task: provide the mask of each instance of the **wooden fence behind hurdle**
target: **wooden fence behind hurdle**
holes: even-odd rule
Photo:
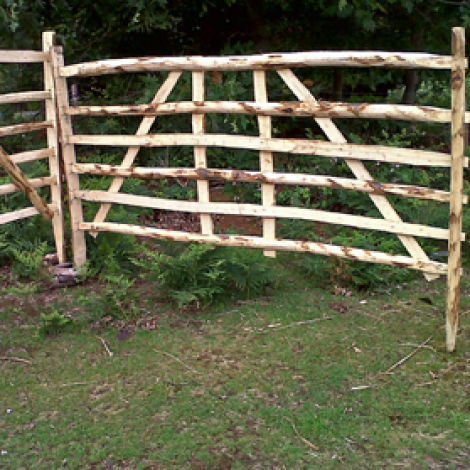
[[[309,52],[220,57],[156,57],[105,60],[64,66],[61,48],[52,48],[52,55],[64,161],[69,193],[74,261],[78,267],[86,262],[85,231],[95,234],[105,231],[174,240],[263,249],[269,257],[279,250],[304,252],[390,265],[422,271],[428,281],[447,274],[448,283],[446,332],[448,351],[454,350],[458,323],[461,267],[462,218],[463,190],[463,170],[469,161],[464,156],[465,94],[465,41],[463,27],[452,30],[452,55],[361,51],[343,52]],[[452,101],[451,110],[433,107],[386,104],[351,104],[318,101],[293,72],[294,67],[378,67],[405,69],[442,69],[451,71]],[[388,119],[451,123],[451,153],[373,145],[349,144],[331,118]],[[67,92],[67,78],[134,72],[170,72],[151,103],[142,105],[69,106]],[[278,218],[299,219],[380,231],[396,234],[409,255],[399,255],[310,241],[280,239],[276,237],[276,222]],[[326,187],[367,193],[383,218],[377,218],[308,208],[276,206],[275,185],[296,185]],[[104,222],[112,203],[200,214],[201,233],[192,233],[118,223]],[[448,191],[419,186],[375,181],[363,161],[374,161],[394,164],[449,168],[451,184]],[[125,178],[159,179],[164,178],[185,178],[197,181],[197,201],[183,201],[119,193]],[[207,101],[205,97],[205,75],[208,71],[253,71],[254,101]],[[404,222],[389,200],[388,194],[444,202],[450,205],[449,228],[443,228]],[[355,178],[274,172],[274,159],[276,153],[344,159]],[[73,132],[71,118],[78,116],[144,116],[135,135],[78,135]],[[154,168],[133,166],[141,147],[191,146],[194,150],[194,166],[190,168]],[[260,136],[205,133],[205,117],[206,113],[240,113],[257,116]],[[261,183],[261,204],[211,202],[209,180]],[[272,137],[271,116],[313,117],[329,141]],[[247,149],[259,151],[259,170],[210,168],[207,156],[207,147]],[[242,215],[263,218],[263,237],[214,233],[212,218],[214,214]],[[121,166],[77,162],[75,149],[81,145],[127,147]],[[149,133],[156,117],[181,113],[192,115],[192,133]],[[276,72],[295,98],[292,102],[269,102],[266,76],[267,70]],[[426,237],[448,241],[449,255],[447,264],[431,260],[414,237]],[[166,102],[184,70],[192,74],[192,101]],[[79,174],[105,175],[114,177],[108,191],[80,189]],[[82,201],[97,202],[101,205],[93,221],[83,220]]]
[[[59,152],[55,86],[51,60],[54,37],[54,32],[44,32],[43,37],[43,51],[16,50],[0,50],[0,64],[16,64],[43,63],[43,74],[44,90],[15,92],[0,95],[0,105],[40,101],[44,103],[44,110],[45,120],[40,122],[28,122],[0,127],[0,144],[2,144],[1,138],[14,135],[46,130],[47,134],[47,148],[25,151],[9,155],[0,145],[0,167],[10,175],[12,183],[0,185],[0,195],[4,196],[19,191],[23,191],[31,202],[33,206],[7,213],[0,214],[0,225],[40,214],[47,219],[52,221],[52,225],[59,263],[64,263],[65,256],[63,206],[61,192],[61,173],[59,159]],[[22,164],[48,158],[49,164],[49,175],[33,178],[27,178],[18,166]],[[50,203],[45,202],[35,188],[50,186]]]

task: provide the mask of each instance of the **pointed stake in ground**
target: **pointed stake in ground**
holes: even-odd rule
[[[452,156],[451,177],[451,187],[449,235],[448,282],[446,318],[446,345],[449,352],[454,351],[458,326],[460,303],[461,244],[460,238],[457,234],[462,230],[463,169],[465,138],[465,32],[464,28],[459,27],[452,30],[452,52],[453,56],[452,71],[452,81],[451,86],[452,90],[451,151]]]
[[[33,205],[46,220],[51,220],[54,214],[50,209],[47,204],[38,193],[34,187],[30,184],[27,178],[18,166],[12,161],[10,157],[0,145],[0,165],[9,175],[13,180],[15,184],[20,190],[24,192]]]

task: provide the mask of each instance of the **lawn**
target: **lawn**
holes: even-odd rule
[[[47,290],[42,283],[6,285],[0,293],[0,468],[11,469],[91,468],[184,469],[424,468],[468,468],[470,460],[470,369],[469,278],[464,278],[461,325],[455,354],[445,353],[444,330],[445,281],[428,284],[422,279],[374,292],[352,292],[346,289],[318,287],[314,282],[281,262],[276,265],[281,272],[279,285],[261,298],[224,303],[203,311],[178,310],[162,301],[158,290],[143,279],[132,290],[140,302],[138,311],[117,322],[92,310],[103,308],[106,288],[92,281],[68,290]],[[65,313],[74,318],[74,326],[55,336],[39,335],[42,311]]]

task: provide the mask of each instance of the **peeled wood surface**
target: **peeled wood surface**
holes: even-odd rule
[[[51,148],[47,148],[43,149],[35,150],[30,151],[22,152],[10,155],[10,159],[17,164],[25,163],[39,160],[50,157],[53,154],[55,154],[55,149]]]
[[[55,184],[56,180],[54,177],[48,176],[44,176],[42,177],[34,178],[28,180],[29,184],[34,188],[47,186],[50,185]],[[15,184],[12,183],[0,185],[0,195],[5,195],[17,192],[22,190]]]
[[[311,117],[334,118],[353,118],[399,120],[431,122],[451,122],[451,110],[437,107],[393,104],[354,103],[322,101],[313,104],[302,101],[286,102],[270,102],[263,103],[247,101],[181,101],[160,104],[89,106],[83,106],[71,107],[65,110],[66,114],[73,115],[99,116],[120,115],[166,115],[192,113],[254,114],[264,116]],[[470,123],[470,114],[469,112],[466,120]]]
[[[452,105],[451,142],[452,161],[451,172],[451,183],[450,188],[451,192],[449,226],[450,234],[448,248],[449,253],[448,264],[448,284],[446,312],[446,344],[448,352],[454,351],[456,340],[459,319],[460,303],[461,242],[459,235],[462,229],[463,168],[465,145],[465,112],[466,102],[465,79],[465,28],[452,28],[452,41],[453,63],[452,67],[451,96]]]
[[[38,193],[18,166],[11,160],[9,156],[1,146],[0,148],[0,165],[8,174],[13,180],[19,189],[24,192],[33,205],[44,218],[48,220],[52,219],[53,213],[49,208],[47,204]]]
[[[83,145],[124,146],[158,147],[171,146],[210,146],[228,148],[236,148],[328,157],[339,157],[351,159],[367,160],[423,166],[436,166],[449,167],[451,163],[451,156],[445,153],[375,145],[363,145],[304,139],[266,138],[240,135],[214,134],[195,135],[191,134],[175,133],[173,134],[122,135],[71,135],[68,140],[69,143]]]
[[[3,214],[0,214],[0,225],[1,225],[18,220],[30,217],[39,214],[39,211],[34,207],[28,207],[30,208],[21,209],[16,211]],[[56,206],[53,204],[49,204],[48,209],[52,212],[56,211]]]
[[[0,95],[0,104],[5,104],[18,103],[40,101],[45,100],[51,98],[51,93],[48,91],[28,91],[24,92],[9,93]]]
[[[156,93],[152,101],[151,105],[163,103],[168,97],[174,88],[182,72],[176,71],[168,74],[167,78]],[[156,119],[155,117],[150,116],[142,119],[142,120],[136,132],[136,135],[145,135],[149,132]],[[122,166],[128,166],[132,165],[138,154],[140,147],[138,146],[129,147],[122,161]],[[103,204],[99,208],[94,220],[96,222],[101,222],[105,220],[112,204]],[[110,193],[118,193],[125,179],[119,177],[115,177],[112,182],[108,190]],[[96,237],[97,233],[92,232],[91,235]]]
[[[110,232],[148,237],[174,241],[193,242],[218,245],[271,250],[301,252],[323,255],[395,266],[427,272],[438,275],[445,274],[447,266],[446,264],[430,261],[418,261],[412,258],[400,255],[395,255],[381,252],[314,242],[289,240],[267,240],[261,237],[234,235],[218,235],[212,234],[208,235],[130,225],[113,223],[84,223],[80,224],[80,230]]]
[[[280,206],[273,206],[269,207],[252,204],[245,204],[218,202],[208,202],[208,203],[167,199],[118,193],[112,194],[105,191],[93,190],[88,191],[80,190],[75,192],[73,196],[91,202],[110,202],[148,208],[196,213],[238,215],[264,217],[301,219],[326,223],[350,226],[363,229],[383,231],[392,233],[440,239],[448,239],[448,229],[429,227],[425,225],[391,221],[383,219],[311,209]]]
[[[46,130],[47,144],[49,148],[54,149],[54,152],[50,154],[48,162],[50,175],[54,178],[57,183],[62,180],[62,172],[59,157],[58,121],[56,101],[56,96],[53,65],[52,60],[48,60],[43,63],[44,83],[44,90],[50,90],[50,96],[46,99],[44,104],[45,110],[45,118],[52,121],[53,125]],[[64,210],[64,204],[61,184],[55,184],[51,186],[51,202],[57,206],[52,222],[56,251],[59,263],[62,264],[66,262]],[[42,33],[42,44],[44,53],[51,57],[52,52],[56,39],[54,31],[47,31]]]
[[[291,70],[279,70],[278,73],[289,88],[298,99],[313,104],[318,102],[306,87],[295,75]],[[394,221],[401,221],[401,218],[389,201],[384,195],[370,194],[370,198],[384,218]],[[331,142],[342,143],[348,142],[345,137],[331,119],[325,118],[315,118],[315,121]],[[429,258],[420,245],[414,238],[406,235],[397,235],[400,241],[412,257],[421,261],[429,261]],[[346,163],[356,178],[360,180],[373,180],[372,176],[362,161],[358,161],[351,159],[345,159]],[[425,272],[424,276],[429,282],[438,277]]]
[[[174,168],[126,167],[92,163],[85,164],[75,164],[72,168],[74,172],[85,174],[139,178],[144,179],[185,178],[193,180],[202,179],[225,181],[278,184],[283,185],[298,185],[318,187],[329,187],[335,189],[353,190],[375,194],[390,194],[414,198],[446,202],[450,201],[450,192],[424,187],[409,185],[377,182],[373,180],[360,180],[340,177],[294,173],[259,172],[254,171],[215,169],[211,168],[205,169],[195,169],[182,167]],[[464,195],[464,202],[468,203],[468,196]]]
[[[0,50],[0,63],[31,63],[42,62],[47,59],[47,55],[40,51],[24,50]]]
[[[7,126],[0,127],[0,137],[13,135],[25,133],[35,131],[46,129],[52,126],[54,124],[50,121],[44,121],[42,122],[37,122],[25,123]]]
[[[205,99],[204,72],[192,72],[192,96],[195,101],[199,100],[203,101]],[[193,151],[195,167],[198,168],[207,168],[207,157],[206,148],[202,146],[195,146]],[[205,203],[209,202],[210,196],[208,180],[197,180],[197,193],[198,201]],[[205,132],[205,116],[197,114],[192,115],[192,129],[194,135],[203,135]],[[201,230],[203,234],[209,234],[213,233],[213,224],[211,216],[207,214],[201,214],[200,216]]]
[[[275,53],[241,56],[224,56],[208,57],[196,56],[174,57],[148,57],[112,59],[70,65],[60,68],[60,75],[64,77],[111,74],[130,72],[169,71],[174,70],[206,71],[260,70],[299,67],[337,66],[342,67],[379,67],[423,69],[451,69],[451,56],[409,52],[355,51],[307,51],[305,52]]]

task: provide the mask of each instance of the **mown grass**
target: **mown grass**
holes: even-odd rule
[[[84,310],[78,300],[102,295],[102,288],[89,284],[65,291],[37,292],[26,287],[0,296],[0,356],[24,358],[31,363],[0,361],[0,468],[179,468],[202,469],[287,468],[468,468],[470,455],[470,340],[468,278],[464,278],[461,327],[456,354],[445,353],[443,319],[446,285],[441,281],[430,284],[420,280],[376,294],[356,293],[346,297],[324,287],[316,287],[299,272],[284,271],[279,286],[263,298],[218,306],[202,312],[180,312],[161,302],[158,291],[144,282],[134,288],[142,312],[152,316],[156,329],[149,331],[137,328],[126,340],[118,339],[115,327],[91,328],[87,320],[101,315],[91,309],[103,304],[89,302]],[[56,337],[39,336],[39,312],[52,309],[74,316],[76,327]],[[384,372],[431,336],[428,344],[390,373]],[[97,334],[104,339],[114,355],[110,358]]]

